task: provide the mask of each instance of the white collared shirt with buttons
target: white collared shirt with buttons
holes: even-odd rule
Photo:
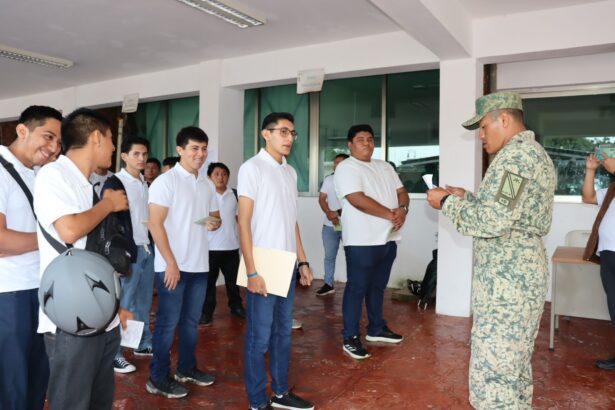
[[[93,204],[93,187],[89,181],[81,172],[74,162],[62,154],[56,161],[42,167],[36,178],[35,184],[34,207],[40,224],[50,235],[61,243],[63,243],[53,224],[60,218],[67,215],[80,214],[92,208]],[[38,228],[38,240],[40,255],[40,272],[41,276],[53,259],[58,256],[58,252],[49,243]],[[39,316],[39,333],[51,332],[55,333],[56,327],[41,310]],[[87,235],[74,242],[73,246],[78,249],[84,249],[86,245]],[[107,328],[107,332],[115,327],[120,323],[117,315]]]
[[[205,225],[194,224],[197,220],[210,215],[210,212],[218,211],[218,205],[213,191],[207,177],[200,173],[196,176],[189,172],[179,163],[170,170],[156,178],[149,189],[149,203],[169,208],[164,224],[171,250],[181,272],[208,272],[209,268],[208,241],[208,232]],[[156,245],[154,268],[156,272],[164,272],[167,264]]]
[[[238,195],[252,199],[254,203],[251,225],[253,246],[276,249],[292,252],[296,252],[296,233],[298,192],[297,187],[297,174],[293,167],[289,165],[284,157],[280,165],[265,149],[261,149],[259,153],[244,163],[240,168],[238,174]]]
[[[236,217],[237,215],[238,202],[231,188],[227,188],[225,192],[221,194],[216,192],[216,196],[220,212],[220,216],[223,222],[218,230],[209,232],[209,251],[235,250],[239,249],[239,242]]]
[[[148,186],[143,176],[139,174],[139,178],[134,177],[123,168],[116,176],[123,183],[128,200],[134,241],[137,246],[149,244],[149,239],[148,234],[147,223],[149,219],[148,196]]]
[[[36,229],[36,221],[28,199],[21,188],[4,166],[0,165],[0,213],[4,214],[6,222],[6,228],[13,231],[35,233]],[[0,257],[0,293],[34,289],[39,287],[40,280],[39,269],[39,251],[31,251],[19,255]],[[12,164],[31,192],[34,192],[35,171],[24,166],[5,146],[0,146],[0,154],[7,161]]]
[[[334,180],[334,174],[330,174],[324,178],[323,182],[321,186],[320,193],[326,194],[327,198],[327,204],[330,210],[337,211],[341,209],[342,207],[335,191]],[[330,227],[333,227],[333,223],[327,218],[327,215],[324,216],[323,224]]]

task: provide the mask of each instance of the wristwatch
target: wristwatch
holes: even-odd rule
[[[408,205],[404,204],[400,205],[399,204],[399,208],[403,209],[406,213],[407,215],[409,211],[409,209]]]
[[[443,207],[445,202],[448,198],[450,195],[450,194],[443,196],[440,202],[440,206],[441,208]]]

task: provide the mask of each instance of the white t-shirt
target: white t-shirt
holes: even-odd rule
[[[341,222],[343,227],[342,234],[343,241],[345,246],[368,246],[383,245],[392,240],[401,240],[401,235],[399,231],[392,233],[393,224],[388,220],[365,213],[352,206],[345,196],[357,192],[362,192],[387,208],[394,209],[398,207],[397,189],[404,187],[398,176],[390,164],[382,160],[372,159],[368,162],[358,160],[352,156],[339,164],[334,175],[334,181],[337,194],[341,198],[342,208]]]
[[[612,202],[604,215],[599,227],[599,240],[596,254],[599,255],[602,250],[615,251],[615,203]],[[607,189],[596,190],[597,205],[601,206],[607,193]]]
[[[209,251],[236,250],[239,248],[239,242],[236,216],[237,214],[238,202],[231,188],[228,188],[223,194],[215,193],[222,221],[221,227],[217,230],[209,232]]]
[[[254,203],[253,213],[251,223],[253,246],[296,252],[296,240],[297,206],[298,196],[296,171],[288,164],[285,157],[280,165],[265,149],[261,149],[259,153],[244,163],[240,168],[238,174],[238,195],[252,199]]]
[[[164,224],[171,250],[176,260],[180,271],[193,273],[208,272],[209,268],[209,260],[208,231],[204,225],[195,224],[196,221],[204,217],[209,216],[210,212],[218,211],[218,205],[213,191],[206,177],[200,172],[197,178],[178,163],[172,169],[161,175],[151,184],[149,191],[149,203],[159,205],[169,209]],[[157,246],[156,247],[154,266],[156,273],[165,271],[167,264]]]
[[[115,174],[111,171],[107,171],[106,175],[102,176],[94,172],[90,175],[89,180],[94,187],[94,189],[99,197],[100,197],[101,191],[104,184],[107,179],[113,175]]]
[[[335,191],[334,178],[334,173],[325,177],[321,186],[320,193],[323,193],[327,195],[327,204],[329,208],[333,211],[339,211],[342,207]],[[333,227],[333,223],[325,215],[324,219],[323,224],[327,226]]]
[[[91,184],[72,161],[62,154],[56,161],[41,168],[36,178],[35,185],[34,206],[40,224],[52,237],[63,243],[53,224],[57,220],[65,215],[80,214],[92,208],[93,200],[93,188]],[[38,239],[40,255],[40,277],[51,261],[58,256],[58,252],[49,243],[38,228]],[[38,333],[51,332],[55,333],[56,327],[40,309]],[[87,235],[78,239],[73,245],[76,249],[84,249],[86,245]],[[115,327],[120,323],[117,315],[107,328],[107,332]]]
[[[0,164],[0,213],[4,214],[7,228],[14,231],[34,233],[36,229],[36,221],[28,200],[22,189],[4,167]],[[34,289],[39,287],[40,280],[39,271],[39,251],[33,251],[14,256],[0,257],[0,293]],[[32,194],[34,189],[35,174],[34,170],[27,168],[4,146],[0,146],[0,154],[4,159],[12,164]]]
[[[149,219],[148,196],[148,186],[141,174],[138,179],[130,175],[124,167],[116,176],[124,185],[129,204],[129,208],[133,233],[133,238],[136,245],[139,246],[149,243],[147,224]]]

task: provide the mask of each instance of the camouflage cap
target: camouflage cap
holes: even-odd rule
[[[478,128],[480,120],[489,112],[502,109],[517,109],[523,111],[522,103],[520,95],[516,92],[499,92],[488,94],[477,99],[475,103],[476,109],[476,115],[472,118],[462,123],[463,127],[469,130],[473,130]]]

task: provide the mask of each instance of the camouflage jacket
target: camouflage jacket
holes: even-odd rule
[[[556,179],[553,163],[543,147],[536,142],[532,131],[523,131],[513,137],[496,155],[489,167],[477,193],[466,192],[464,199],[452,195],[445,201],[442,211],[450,219],[461,234],[480,238],[494,238],[517,232],[530,235],[543,236],[550,230]]]

